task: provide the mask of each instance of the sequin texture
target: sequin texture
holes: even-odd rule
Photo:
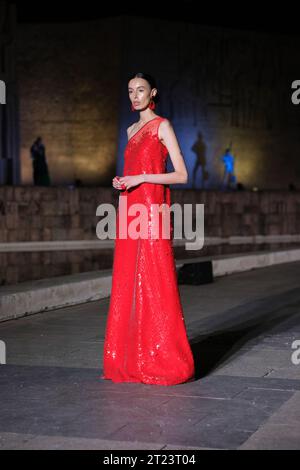
[[[170,208],[170,187],[163,184],[144,183],[121,192],[119,198],[119,208],[121,198],[127,198],[127,211],[134,203],[142,203],[148,208],[148,238],[119,238],[119,209],[117,212],[115,245],[112,278],[112,286],[106,326],[103,354],[103,378],[118,382],[138,382],[157,385],[173,385],[185,382],[195,376],[194,360],[188,339],[178,285],[172,242],[173,228],[170,224],[170,238],[162,237],[162,212],[158,216],[159,226],[158,237],[156,230],[157,224],[151,204],[164,204]],[[159,116],[146,123],[146,124],[129,139],[124,154],[124,175],[165,173],[168,150],[159,139],[158,134],[159,125],[165,119]],[[127,224],[137,216],[127,216]],[[156,238],[151,238],[151,234],[156,234]]]

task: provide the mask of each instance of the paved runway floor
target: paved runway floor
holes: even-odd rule
[[[293,358],[300,358],[293,346],[300,340],[300,262],[293,262],[216,278],[214,283],[196,286],[180,285],[180,289],[187,327],[196,365],[196,381],[169,387],[163,386],[128,383],[117,384],[101,379],[103,342],[109,299],[60,309],[0,323],[0,339],[6,343],[6,364],[0,366],[0,449],[282,449],[300,449],[300,366]]]

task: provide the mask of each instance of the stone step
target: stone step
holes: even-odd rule
[[[24,282],[14,285],[0,286],[0,321],[4,321],[68,306],[102,299],[110,296],[112,276],[112,269],[107,269],[76,274]],[[176,260],[177,269],[185,264],[211,260],[214,277],[282,263],[286,263],[300,260],[300,249],[287,249],[283,250],[264,251],[192,258]]]

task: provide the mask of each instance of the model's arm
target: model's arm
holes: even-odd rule
[[[123,180],[121,185],[120,178],[122,177],[116,176],[112,179],[112,184],[114,188],[118,190],[125,189],[125,187],[122,187],[124,184]],[[131,130],[132,126],[129,126],[127,129],[127,137],[128,141],[130,137],[130,133],[129,131]],[[140,181],[137,183],[135,184],[139,184],[143,181]],[[141,180],[141,178],[139,179]]]
[[[165,119],[160,125],[159,129],[160,133],[160,138],[162,138],[167,149],[174,167],[175,171],[169,173],[155,174],[142,174],[143,182],[151,183],[166,184],[183,184],[187,183],[188,179],[188,175],[187,171],[181,150],[174,131],[172,125],[168,119]]]

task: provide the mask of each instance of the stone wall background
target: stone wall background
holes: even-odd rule
[[[194,186],[204,189],[218,189],[223,173],[223,166],[219,158],[227,146],[232,144],[232,151],[236,159],[236,178],[249,189],[255,186],[261,189],[287,189],[290,183],[300,187],[300,107],[291,103],[291,82],[300,77],[299,37],[209,27],[160,19],[124,16],[89,22],[64,24],[19,25],[17,62],[20,90],[22,177],[23,184],[31,184],[32,176],[29,147],[35,137],[40,134],[44,137],[53,184],[70,184],[77,178],[82,179],[84,185],[110,185],[112,176],[122,173],[123,153],[127,141],[126,128],[139,118],[137,114],[131,112],[127,88],[127,77],[137,71],[151,72],[157,79],[161,100],[156,112],[172,121],[188,167],[190,177],[187,187],[192,187],[194,167],[198,159],[199,163]],[[168,171],[173,168],[168,159]]]
[[[126,89],[126,78],[129,72],[148,69],[157,78],[161,99],[158,109],[158,114],[169,118],[173,124],[186,161],[190,177],[187,187],[191,187],[193,182],[193,170],[198,159],[200,164],[195,182],[197,188],[218,189],[223,175],[223,166],[219,159],[226,147],[232,144],[232,152],[236,159],[236,179],[250,189],[257,187],[261,189],[287,189],[290,182],[300,187],[300,107],[291,103],[291,82],[300,77],[300,40],[296,37],[209,27],[193,24],[132,17],[127,19],[123,44],[122,114],[118,155],[118,172],[122,169],[122,155],[126,141],[125,125],[131,120]],[[169,170],[173,166],[169,159]],[[144,40],[137,41],[137,37]]]
[[[100,217],[95,215],[98,205],[106,203],[118,206],[118,191],[108,188],[75,188],[71,189],[62,187],[44,188],[45,187],[1,186],[0,191],[0,242],[84,240],[92,240],[97,239],[95,229]],[[300,234],[300,191],[227,191],[223,192],[215,191],[184,190],[172,189],[172,203],[185,204],[192,204],[195,211],[195,204],[204,204],[205,218],[205,235],[226,237],[233,236],[295,234]]]
[[[118,121],[120,78],[121,27],[119,18],[108,19],[103,20],[65,24],[19,24],[17,36],[17,69],[19,86],[20,106],[21,147],[22,184],[32,184],[32,166],[29,149],[36,137],[41,135],[45,144],[48,166],[52,184],[72,184],[78,178],[86,185],[106,185],[115,174],[116,158],[116,149],[118,137]]]

